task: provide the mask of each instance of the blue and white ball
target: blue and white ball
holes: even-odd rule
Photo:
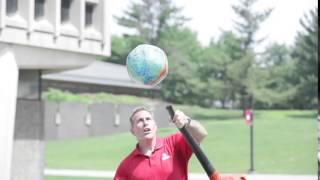
[[[168,74],[168,62],[167,57],[163,50],[155,46],[146,44],[141,44],[132,50],[128,55],[126,61],[126,65],[129,76],[135,81],[142,84],[146,85],[155,86],[161,82]]]

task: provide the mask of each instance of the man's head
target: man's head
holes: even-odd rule
[[[139,140],[151,139],[156,137],[157,126],[155,121],[154,118],[152,111],[145,107],[139,107],[135,109],[130,117],[131,129],[132,134],[135,135],[139,142]]]

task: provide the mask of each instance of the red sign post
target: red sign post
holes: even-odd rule
[[[251,109],[246,109],[245,112],[245,121],[247,125],[251,126],[253,121],[253,113]]]
[[[254,150],[254,129],[253,114],[253,110],[251,109],[245,109],[244,113],[245,119],[246,124],[249,126],[250,126],[250,166],[249,173],[253,173],[255,172],[254,163],[254,153],[255,155]]]

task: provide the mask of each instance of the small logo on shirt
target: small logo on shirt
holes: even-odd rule
[[[161,158],[163,161],[169,159],[170,157],[168,154],[164,153],[163,153]]]

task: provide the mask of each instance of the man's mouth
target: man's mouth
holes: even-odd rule
[[[144,128],[144,133],[145,135],[151,133],[151,129],[149,128]]]

